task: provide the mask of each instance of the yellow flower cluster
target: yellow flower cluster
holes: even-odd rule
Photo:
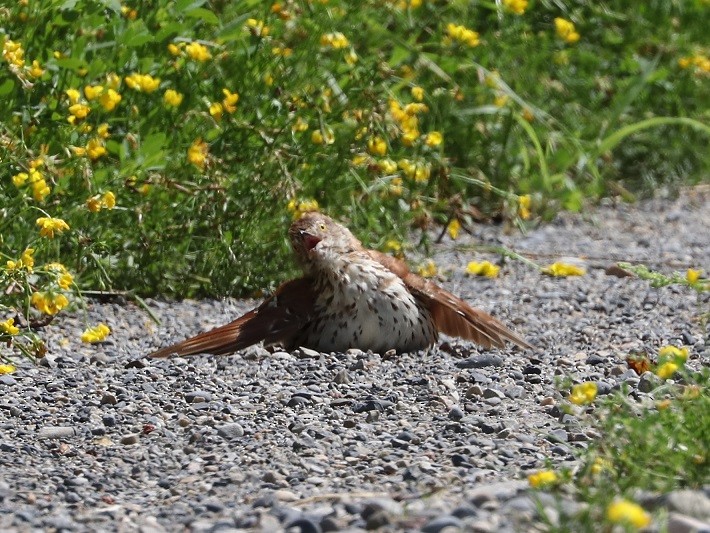
[[[239,100],[239,94],[236,92],[232,93],[229,89],[224,88],[222,91],[224,96],[222,102],[215,102],[209,105],[209,109],[210,115],[217,121],[221,120],[224,111],[231,114],[237,111],[236,105]]]
[[[321,46],[336,49],[342,49],[348,47],[350,43],[343,33],[339,32],[334,32],[332,33],[326,33],[321,36],[320,41]]]
[[[428,112],[428,108],[425,104],[417,102],[408,104],[404,106],[396,99],[390,99],[389,104],[389,115],[400,128],[402,143],[407,146],[412,146],[420,136],[419,123],[418,115]]]
[[[25,61],[24,50],[21,43],[14,41],[10,39],[6,39],[3,44],[2,53],[2,57],[9,65],[12,72],[24,83],[28,86],[27,76],[35,79],[40,77],[45,73],[38,60],[33,60],[31,65],[26,65]]]
[[[417,272],[420,276],[426,278],[430,278],[436,276],[438,272],[437,266],[433,260],[429,260],[418,267]]]
[[[110,328],[103,323],[99,323],[98,325],[92,328],[88,328],[82,333],[81,337],[81,341],[85,343],[95,343],[103,341],[110,333]]]
[[[574,386],[568,399],[572,403],[576,405],[584,405],[592,403],[596,397],[598,389],[596,383],[592,382],[586,382]]]
[[[25,270],[28,272],[32,272],[35,262],[33,255],[35,250],[32,248],[27,248],[22,254],[19,260],[17,261],[8,260],[6,263],[6,267],[8,271],[19,270]]]
[[[543,273],[551,276],[558,277],[577,276],[581,276],[586,273],[585,269],[572,264],[560,262],[556,262],[542,269]]]
[[[555,29],[558,37],[570,44],[576,43],[580,38],[580,34],[576,30],[575,26],[572,22],[562,18],[558,17],[554,19]]]
[[[646,527],[651,524],[651,517],[642,507],[635,503],[624,499],[618,499],[611,503],[607,509],[606,516],[609,521],[615,524],[619,524],[627,526],[631,526],[638,529]]]
[[[0,375],[7,374],[9,374],[15,372],[16,368],[14,365],[10,364],[0,364]]]
[[[529,194],[518,196],[518,214],[522,220],[527,220],[530,218],[531,214],[530,208],[531,206],[531,196]]]
[[[314,199],[304,199],[300,200],[293,197],[287,204],[287,210],[291,213],[294,220],[300,218],[304,214],[308,212],[315,212],[319,211],[319,206],[318,202]]]
[[[5,321],[0,323],[0,332],[9,335],[16,335],[20,332],[19,328],[14,325],[14,318],[10,318]]]
[[[185,52],[190,59],[200,62],[205,62],[211,59],[212,56],[208,48],[202,44],[197,42],[191,42],[184,47]]]
[[[454,218],[448,223],[446,230],[448,234],[454,240],[456,240],[460,232],[461,224],[458,219]]]
[[[173,107],[178,107],[182,103],[183,99],[183,95],[180,93],[172,89],[169,89],[164,92],[163,99],[166,106]]]
[[[74,280],[73,276],[71,275],[63,264],[54,262],[48,264],[44,266],[45,270],[55,275],[57,284],[60,288],[64,290],[68,290],[72,284]]]
[[[553,471],[549,470],[545,470],[532,474],[528,475],[528,481],[531,487],[536,488],[544,488],[549,487],[557,483],[558,479],[557,474]]]
[[[678,60],[678,65],[683,69],[688,69],[692,68],[696,69],[696,73],[710,74],[710,58],[704,55],[700,54],[693,54],[695,55],[687,56],[683,57]]]
[[[332,145],[335,141],[335,136],[333,131],[330,127],[326,127],[321,131],[320,129],[314,130],[311,134],[311,140],[314,144],[319,145]]]
[[[199,138],[197,138],[188,149],[188,153],[187,158],[190,163],[201,169],[205,167],[209,153],[209,148],[206,142]]]
[[[50,217],[41,217],[36,220],[36,224],[40,227],[40,236],[52,239],[54,238],[55,234],[60,234],[70,229],[68,224],[63,219]]]
[[[431,174],[431,165],[427,162],[417,161],[413,162],[407,159],[400,159],[397,165],[403,172],[406,177],[418,183],[427,183]]]
[[[247,21],[246,26],[247,30],[253,35],[259,37],[264,37],[268,36],[270,32],[270,28],[262,21],[257,19],[249,18]]]
[[[31,297],[31,304],[42,313],[52,316],[58,313],[62,309],[67,306],[69,302],[66,296],[62,294],[56,294],[48,292],[34,292]]]
[[[503,0],[503,6],[509,11],[517,15],[523,15],[528,6],[528,0]]]
[[[662,347],[659,351],[658,362],[654,373],[659,377],[664,380],[671,378],[678,370],[684,366],[689,354],[689,351],[687,347],[680,348],[670,345]]]
[[[473,262],[469,262],[466,268],[466,273],[471,275],[475,275],[484,276],[490,278],[494,278],[498,276],[501,267],[488,261],[478,262],[471,261]]]
[[[160,82],[160,78],[154,78],[148,74],[133,73],[129,76],[125,77],[125,81],[129,88],[140,92],[151,93],[158,89]]]
[[[115,207],[116,203],[116,198],[114,192],[109,191],[101,195],[95,195],[87,199],[86,203],[87,207],[91,212],[95,213],[100,211],[104,208],[111,210]]]
[[[464,44],[470,47],[477,47],[480,43],[480,37],[478,33],[462,25],[458,25],[453,23],[448,23],[446,27],[446,35],[444,38],[444,44],[450,44],[455,43]]]
[[[367,144],[368,152],[373,155],[378,156],[382,156],[386,155],[388,147],[386,142],[382,137],[376,136],[369,139]]]
[[[32,189],[33,198],[38,202],[42,201],[51,193],[51,189],[44,178],[42,172],[38,169],[44,164],[42,159],[37,159],[31,162],[30,161],[28,172],[20,172],[12,177],[13,184],[17,187],[20,188],[29,183]]]

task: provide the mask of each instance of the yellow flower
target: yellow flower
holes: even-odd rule
[[[101,199],[96,196],[87,199],[86,203],[87,207],[90,211],[94,213],[98,212],[102,209],[102,205],[100,200]]]
[[[445,42],[451,42],[456,41],[462,44],[466,44],[470,47],[475,47],[480,44],[479,33],[469,29],[462,25],[457,25],[453,23],[447,23],[446,30],[447,37],[445,38]]]
[[[503,0],[503,4],[506,9],[511,12],[517,15],[523,15],[528,6],[528,0]]]
[[[272,54],[276,56],[285,57],[290,57],[294,51],[290,48],[286,48],[279,46],[275,46],[277,47],[272,47]]]
[[[321,46],[328,47],[335,49],[341,49],[345,48],[349,46],[349,42],[343,33],[339,32],[334,32],[332,33],[328,33],[321,36],[320,41]]]
[[[109,88],[106,92],[102,93],[99,98],[99,102],[105,111],[113,111],[116,107],[122,100],[122,96],[112,88]]]
[[[606,513],[607,519],[611,522],[617,524],[629,525],[638,528],[642,528],[651,524],[651,517],[642,507],[635,503],[624,499],[618,499],[610,504]]]
[[[597,393],[597,385],[593,382],[586,382],[573,386],[572,391],[568,399],[572,403],[576,405],[584,405],[592,403],[596,397]]]
[[[497,107],[504,107],[507,103],[509,99],[508,95],[502,94],[495,97],[494,104]]]
[[[20,172],[12,177],[13,184],[18,188],[24,185],[30,176],[28,174],[24,172]]]
[[[665,380],[671,377],[675,374],[679,367],[679,365],[671,361],[667,361],[662,364],[655,370],[655,374],[661,379]]]
[[[170,54],[176,57],[180,55],[181,53],[181,47],[184,47],[184,43],[179,43],[179,46],[178,44],[170,43],[167,48]]]
[[[117,90],[120,87],[121,83],[121,77],[114,73],[109,73],[106,77],[106,85],[111,89]]]
[[[424,98],[424,96],[425,92],[423,88],[418,86],[414,86],[416,87],[412,87],[411,92],[412,97],[418,102],[421,102]]]
[[[659,353],[659,359],[678,359],[684,362],[686,361],[689,353],[689,351],[687,347],[680,348],[670,345],[660,348]]]
[[[22,254],[19,260],[17,261],[8,260],[6,264],[7,269],[11,271],[25,269],[29,272],[31,272],[35,263],[33,256],[34,250],[33,248],[27,248]]]
[[[100,322],[98,325],[92,328],[88,328],[82,333],[81,338],[82,342],[87,343],[96,343],[101,341],[105,339],[110,333],[110,328],[106,325]]]
[[[358,60],[359,59],[356,53],[353,49],[351,49],[346,53],[344,58],[346,63],[349,65],[354,65]]]
[[[188,149],[188,161],[197,167],[203,169],[206,163],[207,157],[209,152],[209,148],[207,144],[199,138],[197,138]]]
[[[528,122],[530,122],[534,121],[535,117],[534,113],[528,108],[523,109],[522,117]]]
[[[378,169],[385,174],[392,174],[397,171],[397,163],[387,157],[386,159],[380,160],[377,164]]]
[[[391,240],[386,241],[383,248],[384,252],[393,252],[395,256],[401,255],[402,249],[402,245],[400,241],[393,239],[389,239]]]
[[[269,27],[265,25],[263,21],[251,18],[246,21],[247,22],[246,26],[252,35],[260,37],[264,37],[268,36],[270,31]]]
[[[419,136],[419,132],[414,130],[406,132],[402,136],[402,141],[405,146],[412,146],[418,138]]]
[[[169,89],[164,92],[163,99],[165,105],[173,107],[178,107],[181,103],[183,99],[183,95],[180,93],[172,89]]]
[[[521,219],[525,220],[529,219],[531,214],[530,210],[531,202],[531,196],[528,194],[524,195],[518,196],[518,213]]]
[[[402,196],[404,188],[403,187],[403,183],[402,178],[398,177],[393,177],[390,182],[388,189],[389,194],[396,196]]]
[[[41,67],[39,62],[37,60],[33,60],[31,66],[28,70],[28,74],[33,78],[38,78],[42,76],[44,72],[44,71]]]
[[[57,281],[59,287],[65,290],[68,290],[73,282],[73,277],[70,273],[67,272],[60,274],[60,275]]]
[[[698,269],[692,269],[688,268],[686,274],[686,279],[688,283],[693,284],[697,283],[701,276],[703,272],[702,270]]]
[[[86,153],[91,160],[95,160],[101,157],[107,153],[107,151],[103,144],[102,138],[93,138],[88,141],[86,148]]]
[[[370,138],[367,143],[368,152],[373,155],[382,156],[386,155],[387,151],[387,144],[385,140],[378,136]]]
[[[300,117],[296,117],[296,119],[292,125],[291,128],[293,132],[302,132],[307,130],[309,126],[307,122],[305,121]]]
[[[105,192],[102,197],[102,202],[103,206],[110,210],[114,208],[116,204],[116,198],[114,193],[110,191]]]
[[[453,240],[457,239],[459,233],[461,228],[461,225],[458,219],[454,218],[449,223],[447,226],[447,231],[449,235]]]
[[[69,301],[63,294],[52,294],[48,293],[34,292],[31,297],[31,302],[33,306],[43,313],[49,315],[55,315],[62,309],[68,305]]]
[[[80,92],[76,89],[66,89],[65,93],[69,99],[71,105],[72,104],[76,104],[79,102],[80,98]]]
[[[556,32],[559,37],[569,44],[573,44],[579,40],[580,36],[577,32],[573,23],[572,22],[559,17],[554,19]]]
[[[213,57],[207,47],[197,42],[192,42],[185,46],[185,51],[188,56],[193,60],[203,62],[207,61]]]
[[[9,374],[15,372],[16,368],[14,365],[10,364],[0,364],[0,375],[7,374]]]
[[[3,45],[2,57],[10,64],[20,68],[24,66],[24,50],[20,43],[7,39],[6,39]]]
[[[494,264],[488,261],[478,262],[471,261],[473,262],[469,262],[466,268],[466,273],[473,275],[478,275],[493,278],[497,277],[499,273],[501,267]]]
[[[224,88],[222,91],[224,95],[224,100],[223,98],[222,104],[224,108],[227,112],[231,114],[237,110],[236,105],[239,100],[240,96],[237,92],[232,93],[229,89]]]
[[[536,488],[544,488],[553,485],[558,481],[558,477],[554,471],[548,470],[544,470],[542,471],[528,475],[528,481],[531,487]]]
[[[64,231],[70,229],[68,224],[63,219],[48,217],[41,217],[36,220],[36,224],[40,227],[40,236],[54,239],[55,233],[60,234]]]
[[[20,330],[14,324],[14,318],[10,318],[5,321],[0,323],[0,332],[10,335],[14,335],[18,334]]]
[[[557,277],[576,276],[582,276],[587,272],[582,268],[575,265],[560,262],[556,262],[548,266],[543,269],[543,273],[553,276]]]
[[[69,109],[70,114],[78,119],[84,119],[90,112],[90,108],[82,103],[77,103],[70,106]]]
[[[309,199],[299,200],[294,198],[289,201],[287,205],[287,209],[292,215],[294,219],[300,218],[304,213],[311,212],[317,212],[319,209],[319,205],[317,201],[313,199]]]
[[[598,475],[605,471],[609,472],[613,472],[614,468],[612,463],[608,460],[600,457],[597,457],[591,467],[591,473],[594,475]]]
[[[321,145],[325,144],[329,145],[334,143],[335,139],[333,131],[329,128],[326,128],[323,133],[321,130],[314,130],[311,135],[311,140],[314,144]]]
[[[108,138],[110,135],[109,129],[109,125],[106,123],[101,123],[97,128],[97,134],[102,138]]]
[[[137,14],[138,16],[137,10],[129,8],[128,6],[121,6],[121,12],[123,16],[129,20],[134,20],[137,18]]]
[[[223,113],[223,107],[221,103],[217,102],[212,102],[209,107],[209,113],[216,121],[220,121],[222,117]]]
[[[140,92],[151,93],[158,89],[161,80],[158,78],[154,78],[150,75],[146,74],[134,73],[124,78],[126,83],[130,88]]]
[[[437,131],[433,131],[426,134],[424,141],[427,146],[432,147],[436,147],[442,144],[443,140],[443,137],[441,133]]]
[[[91,101],[99,97],[103,93],[104,87],[100,85],[90,86],[92,85],[88,85],[84,87],[84,94],[87,100]]]
[[[436,265],[433,260],[428,260],[427,262],[419,266],[417,270],[419,275],[425,278],[430,278],[436,276],[438,272],[438,269]]]
[[[49,187],[43,179],[37,181],[32,184],[33,193],[33,197],[36,201],[41,202],[51,193],[51,189]]]

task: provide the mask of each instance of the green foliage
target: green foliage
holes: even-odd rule
[[[273,4],[195,0],[161,0],[145,10],[139,2],[59,0],[44,2],[16,2],[1,9],[0,112],[0,202],[2,207],[0,255],[15,261],[27,247],[36,248],[38,262],[60,261],[76,275],[78,287],[173,295],[240,294],[265,287],[290,274],[293,267],[283,232],[301,200],[314,200],[331,215],[348,220],[368,244],[381,246],[389,239],[403,240],[408,228],[465,217],[470,205],[487,214],[546,215],[561,208],[580,209],[585,200],[616,192],[705,179],[708,167],[707,137],[708,58],[702,44],[708,5],[701,1],[617,2],[613,5],[585,2],[449,2],[399,0],[386,2],[288,1]],[[41,216],[61,218],[72,228],[50,243],[40,243],[34,220]],[[557,17],[574,22],[573,36],[556,32]],[[6,308],[28,308],[20,295],[5,301]],[[117,204],[112,209],[103,198],[113,192]],[[29,276],[29,289],[42,288]]]

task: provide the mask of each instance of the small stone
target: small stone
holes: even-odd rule
[[[450,410],[448,414],[449,419],[454,420],[460,420],[465,416],[463,411],[462,410],[458,405],[454,405]]]
[[[465,398],[470,398],[483,396],[483,390],[481,386],[477,384],[474,384],[468,388],[465,394]]]
[[[337,384],[346,384],[351,382],[351,380],[347,371],[343,369],[343,370],[340,371],[334,376],[333,381]]]
[[[420,530],[424,533],[439,533],[445,528],[449,527],[456,528],[463,528],[464,526],[463,522],[455,516],[449,515],[445,515],[434,519],[425,524]]]
[[[74,427],[68,426],[58,426],[56,427],[45,427],[39,430],[37,437],[39,439],[56,439],[67,438],[75,436],[76,434]]]
[[[100,400],[101,405],[114,405],[118,403],[117,397],[114,394],[107,392],[102,395],[101,402]]]
[[[242,437],[244,434],[244,429],[240,424],[236,423],[229,423],[221,426],[217,428],[217,433],[222,437],[229,440]]]
[[[186,402],[192,404],[211,401],[212,396],[209,392],[200,390],[196,390],[191,392],[185,393],[184,397]]]
[[[293,352],[296,357],[311,358],[316,358],[320,357],[321,353],[315,350],[308,348],[304,347],[300,347]]]
[[[638,391],[647,393],[650,392],[662,384],[662,380],[652,372],[648,371],[642,374],[639,380],[638,387]]]
[[[491,388],[487,388],[483,391],[483,395],[485,399],[495,398],[504,399],[506,395],[502,392],[496,389]]]
[[[136,433],[132,434],[125,435],[120,439],[120,443],[124,445],[130,445],[137,444],[139,441],[139,435]]]
[[[586,360],[586,364],[594,366],[604,364],[608,361],[608,358],[601,356],[597,354],[591,354]]]
[[[479,355],[473,356],[458,362],[455,365],[459,368],[474,368],[495,367],[499,367],[503,365],[503,358],[497,355],[489,354],[483,354]]]
[[[710,524],[692,517],[680,514],[681,513],[671,512],[668,517],[667,528],[667,533],[710,533]]]

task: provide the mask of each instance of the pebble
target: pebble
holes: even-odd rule
[[[240,438],[244,436],[244,430],[242,426],[238,423],[229,423],[221,426],[217,428],[217,433],[222,437],[226,439],[231,439]]]
[[[74,427],[66,426],[59,426],[57,427],[45,427],[40,429],[37,435],[37,439],[59,439],[73,437],[77,434]]]

